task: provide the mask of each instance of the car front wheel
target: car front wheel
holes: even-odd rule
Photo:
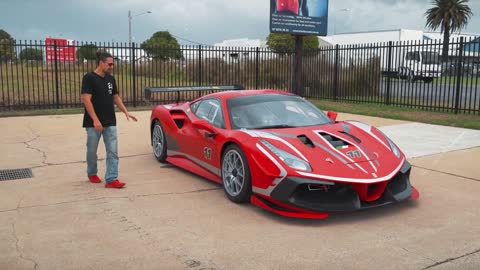
[[[233,144],[227,147],[222,157],[222,182],[225,193],[230,200],[237,203],[244,203],[249,201],[251,193],[251,178],[248,163],[244,153],[238,146]]]

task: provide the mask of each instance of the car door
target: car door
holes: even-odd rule
[[[191,138],[190,147],[191,155],[196,159],[195,162],[209,171],[218,175],[219,175],[222,141],[224,137],[225,123],[223,110],[221,101],[214,98],[201,100],[199,104],[192,104],[192,111],[198,119],[207,121],[207,128],[198,127],[192,126],[193,131],[189,134],[195,134]]]

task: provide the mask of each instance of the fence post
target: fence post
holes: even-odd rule
[[[202,86],[202,45],[198,45],[198,60],[199,58],[198,67],[198,86]]]
[[[258,46],[256,49],[256,58],[255,63],[256,67],[255,80],[255,89],[258,89],[259,87],[259,57],[260,49]]]
[[[60,109],[59,86],[58,69],[57,46],[57,42],[58,41],[54,40],[54,63],[55,81],[56,100],[56,108],[59,109]]]
[[[455,114],[458,114],[459,110],[460,103],[461,89],[462,83],[463,63],[464,37],[461,37],[460,39],[459,56],[457,60],[457,75],[456,82],[455,103]]]
[[[335,54],[334,75],[333,94],[335,102],[337,100],[338,92],[338,79],[339,57],[339,47],[338,43],[335,47]]]
[[[389,41],[388,46],[388,64],[387,71],[388,75],[387,78],[386,97],[386,105],[390,105],[391,83],[391,77],[392,59],[392,52],[393,42],[391,41]]]
[[[303,53],[304,49],[303,48],[303,36],[297,35],[295,35],[295,52],[294,65],[293,86],[293,92],[297,95],[304,96],[303,89],[303,69],[302,71]]]
[[[136,63],[135,48],[135,44],[133,41],[131,44],[131,67],[132,76],[131,79],[132,84],[133,100],[133,106],[136,107],[137,94],[136,93]]]

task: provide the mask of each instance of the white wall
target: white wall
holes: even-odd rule
[[[265,43],[264,41],[258,39],[254,40],[251,40],[247,38],[243,38],[241,39],[237,39],[225,40],[220,43],[215,43],[214,46],[217,47],[264,47]]]
[[[327,38],[319,37],[322,41],[319,43],[323,44],[326,42],[335,45],[337,44],[342,45],[363,44],[376,43],[380,43],[393,41],[419,40],[423,39],[423,32],[414,30],[398,29],[400,30],[394,30],[371,32],[345,33],[326,37]]]

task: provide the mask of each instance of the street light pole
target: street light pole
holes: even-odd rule
[[[132,44],[132,42],[131,38],[132,40],[131,25],[131,21],[132,19],[131,12],[129,9],[128,13],[129,27],[129,46],[133,45]]]
[[[132,16],[131,10],[129,10],[128,13],[129,29],[129,46],[133,45],[132,44],[132,18],[138,16],[146,14],[149,14],[153,12],[149,11],[148,11],[138,14]]]

